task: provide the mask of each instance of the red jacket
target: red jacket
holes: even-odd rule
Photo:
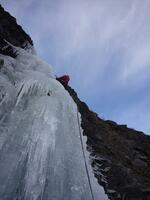
[[[68,85],[68,83],[70,79],[69,75],[64,75],[60,77],[56,77],[56,81],[57,80],[63,84]]]

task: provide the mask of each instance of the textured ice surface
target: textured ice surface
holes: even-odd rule
[[[0,70],[0,199],[3,200],[92,200],[84,164],[79,134],[79,130],[77,120],[77,107],[67,92],[59,82],[55,80],[50,66],[41,60],[35,55],[33,55],[17,47],[18,55],[16,59],[1,55]],[[99,200],[104,198],[95,198]]]

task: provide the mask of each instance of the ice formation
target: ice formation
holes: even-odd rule
[[[55,80],[51,67],[36,56],[17,47],[17,58],[15,59],[8,56],[0,55],[0,199],[3,200],[92,200],[84,163],[79,134],[79,129],[77,121],[77,107],[68,93],[59,82]],[[96,198],[100,200],[105,198]]]

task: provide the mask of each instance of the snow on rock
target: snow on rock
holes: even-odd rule
[[[20,48],[16,48],[18,57],[15,59],[0,54],[0,131],[0,199],[7,200],[74,200],[92,200],[91,195],[83,159],[82,151],[79,134],[79,130],[77,116],[77,109],[76,105],[68,93],[59,82],[55,80],[51,67],[36,56],[29,53]]]

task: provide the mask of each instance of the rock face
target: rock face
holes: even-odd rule
[[[150,136],[148,136],[143,133],[129,128],[125,125],[119,125],[112,121],[100,119],[97,114],[89,110],[88,106],[83,102],[81,102],[74,90],[70,86],[66,87],[66,88],[77,104],[77,105],[82,117],[82,126],[84,135],[87,135],[87,149],[90,153],[91,157],[93,170],[95,175],[100,185],[104,187],[105,191],[110,199],[117,200],[123,199],[132,200],[134,199],[139,200],[146,200],[150,199]]]
[[[90,153],[90,158],[92,162],[92,167],[96,178],[99,184],[103,186],[110,200],[149,200],[150,198],[150,137],[141,132],[129,128],[125,125],[119,125],[112,121],[100,119],[97,114],[89,110],[88,106],[83,102],[81,102],[74,90],[70,86],[65,86],[66,89],[70,94],[76,103],[81,114],[82,122],[83,134],[87,136],[87,149]],[[17,23],[15,18],[8,13],[0,6],[0,53],[14,57],[17,55],[13,52],[11,46],[7,45],[6,40],[12,44],[20,47],[25,48],[29,45],[32,47],[33,43],[31,39],[23,30]]]
[[[0,53],[7,55],[9,55],[13,57],[15,57],[15,53],[13,52],[11,47],[9,45],[7,48],[6,44],[7,45],[6,41],[7,41],[16,46],[22,47],[23,48],[27,48],[30,44],[32,47],[33,43],[29,35],[28,35],[23,31],[22,27],[18,25],[15,18],[11,16],[8,12],[5,11],[1,5],[0,6]]]

